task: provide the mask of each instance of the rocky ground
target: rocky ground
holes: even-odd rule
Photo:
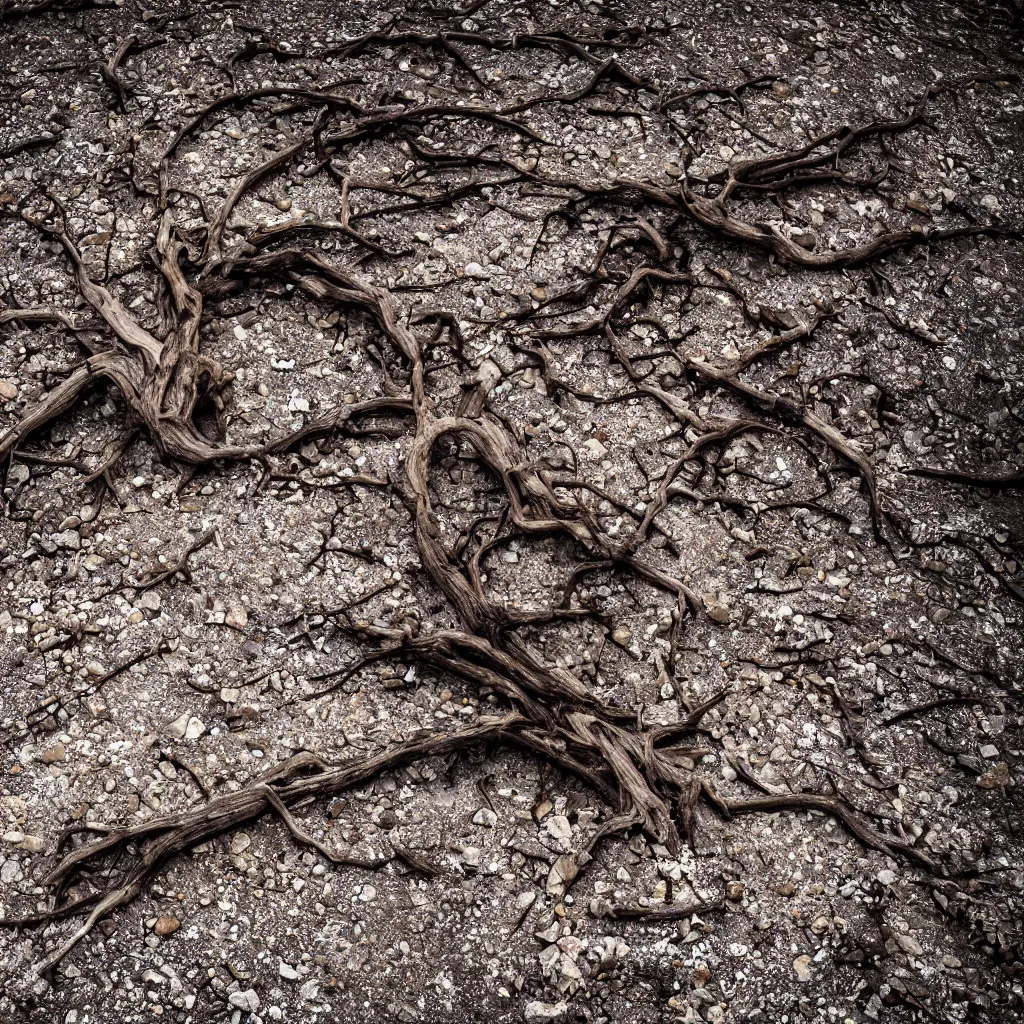
[[[0,526],[1,662],[0,1018],[31,1022],[185,1021],[1024,1021],[1021,777],[1024,415],[1021,19],[1009,2],[471,3],[462,8],[318,2],[71,5],[0,1],[0,448],[7,461]],[[81,370],[180,336],[169,267],[180,263],[201,306],[183,443],[171,445],[172,414],[149,421],[130,376]],[[405,467],[435,413],[488,424],[518,447],[504,479],[466,437],[441,438],[428,456],[430,516]],[[374,313],[286,266],[228,287],[239,265],[294,245],[382,290]],[[281,813],[253,780],[305,752],[364,772],[343,785],[288,789]],[[210,805],[200,831],[146,863],[148,832]],[[467,662],[425,654],[429,639],[464,629],[492,645]],[[397,328],[381,324],[382,301],[422,340],[423,396]],[[580,685],[602,725],[583,743],[569,708]],[[480,622],[458,605],[455,579],[479,583]],[[140,884],[106,914],[88,915],[125,878]],[[555,526],[539,529],[537,487],[550,488]],[[742,162],[791,150],[769,179]],[[50,872],[120,827],[109,850]],[[523,697],[540,667],[560,696]],[[231,808],[254,792],[261,803],[244,821]],[[520,523],[509,501],[520,492],[533,515]],[[729,208],[709,202],[733,174]]]

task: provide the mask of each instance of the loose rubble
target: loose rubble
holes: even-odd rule
[[[1024,522],[1014,474],[1024,461],[1019,240],[1001,235],[941,240],[847,269],[784,264],[778,251],[836,252],[895,232],[1022,224],[1020,41],[996,5],[818,5],[508,5],[491,1],[456,14],[312,3],[176,10],[0,4],[5,102],[0,112],[0,433],[110,336],[84,302],[61,247],[14,216],[16,205],[58,194],[87,273],[160,337],[169,297],[154,285],[160,151],[202,106],[228,90],[321,89],[342,78],[369,104],[488,103],[580,89],[605,68],[586,98],[517,112],[549,145],[475,123],[458,138],[485,157],[496,146],[553,174],[647,183],[670,193],[837,126],[904,116],[930,83],[972,80],[932,97],[927,120],[849,164],[858,181],[890,167],[877,188],[830,180],[729,205],[773,235],[777,251],[657,218],[628,190],[611,210],[579,201],[554,217],[544,189],[494,185],[399,214],[362,215],[395,202],[389,182],[420,188],[416,162],[451,137],[431,124],[355,145],[336,175],[315,173],[316,154],[300,154],[250,189],[222,227],[239,253],[285,225],[317,237],[322,255],[379,283],[430,345],[429,387],[454,409],[482,401],[515,427],[546,480],[586,479],[585,505],[619,541],[643,523],[669,467],[715,418],[758,417],[766,428],[741,430],[686,464],[642,551],[684,581],[702,612],[683,611],[661,589],[606,565],[576,579],[571,604],[600,618],[549,625],[529,634],[549,662],[646,727],[667,726],[713,700],[673,758],[729,800],[779,799],[779,811],[724,815],[702,802],[678,850],[632,827],[600,834],[622,809],[571,772],[527,750],[483,744],[392,768],[326,799],[291,805],[297,828],[350,862],[335,862],[270,813],[171,856],[132,901],[105,918],[42,980],[33,974],[83,920],[9,926],[50,907],[57,850],[227,797],[306,750],[334,765],[422,736],[488,726],[508,709],[495,688],[413,660],[360,660],[339,620],[417,638],[459,626],[423,567],[407,503],[387,488],[405,466],[411,434],[386,423],[344,436],[311,432],[288,451],[195,469],[161,458],[114,385],[86,389],[77,405],[20,444],[3,481],[0,723],[6,741],[0,801],[0,1019],[36,1021],[531,1021],[1020,1020],[1024,1014],[1020,794]],[[372,398],[391,399],[408,384],[401,367],[387,372],[373,325],[297,293],[294,283],[208,298],[201,345],[231,376],[196,426],[246,450]],[[223,107],[181,143],[169,176],[188,261],[202,257],[201,225],[254,163],[285,151],[317,115],[284,94]],[[515,328],[527,310],[556,331],[604,312],[592,294],[572,291],[606,247],[612,291],[661,244],[698,282],[686,304],[673,280],[646,281],[620,333],[637,380],[606,354],[603,335],[558,334],[526,348]],[[510,533],[483,558],[482,587],[519,612],[559,606],[579,554],[565,538]],[[909,526],[906,545],[876,519],[868,478],[814,433],[774,418],[700,375],[795,330],[794,344],[743,370],[754,390],[788,395],[871,462],[881,506]],[[454,443],[438,455],[430,480],[450,550],[465,550],[506,513],[468,444]],[[842,795],[893,848],[871,848],[821,809],[781,807],[792,794]],[[548,31],[586,37],[588,57],[537,36]],[[404,29],[451,32],[446,45],[419,45]],[[521,37],[514,50],[477,45],[472,34]],[[360,243],[334,228],[350,200]],[[892,851],[903,847],[951,870],[932,872]],[[383,37],[348,55],[342,43],[375,30]],[[666,85],[666,106],[629,76]],[[386,187],[344,192],[367,177]]]

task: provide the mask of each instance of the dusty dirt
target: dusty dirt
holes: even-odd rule
[[[475,3],[461,9],[369,3],[56,4],[0,1],[0,449],[5,461],[0,547],[1,670],[0,1019],[31,1022],[228,1021],[1015,1021],[1024,1019],[1021,783],[1024,418],[1021,16],[1012,3]]]

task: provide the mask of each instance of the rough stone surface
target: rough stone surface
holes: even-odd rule
[[[607,565],[577,580],[573,605],[596,615],[527,633],[547,659],[644,724],[671,724],[725,688],[681,762],[730,799],[839,793],[876,828],[942,864],[937,875],[859,843],[836,818],[809,809],[721,817],[703,802],[678,852],[634,830],[590,843],[619,810],[569,772],[520,749],[490,747],[418,762],[293,810],[298,827],[355,865],[329,859],[269,814],[166,861],[131,904],[102,921],[45,980],[32,973],[83,921],[0,930],[0,1020],[36,1022],[511,1021],[943,1021],[1011,1024],[1022,1019],[1021,723],[1024,524],[1019,487],[975,488],[909,470],[1009,473],[1024,462],[1024,370],[1021,245],[1011,237],[954,238],[841,270],[801,269],[646,205],[639,194],[565,207],[544,188],[498,183],[413,210],[363,215],[402,202],[389,188],[464,184],[464,167],[424,185],[409,164],[434,147],[496,152],[586,181],[638,180],[667,191],[839,127],[904,117],[930,81],[978,78],[932,97],[926,121],[866,145],[841,166],[859,180],[889,169],[878,187],[829,178],[739,202],[746,216],[817,252],[868,242],[882,231],[982,224],[1018,229],[1024,214],[1020,21],[1005,3],[628,2],[432,5],[253,0],[245,5],[0,4],[0,310],[51,308],[72,322],[0,319],[0,434],[113,336],[84,304],[62,248],[13,215],[59,197],[86,270],[159,337],[170,298],[153,273],[161,151],[196,112],[228,91],[340,88],[363,104],[492,103],[583,89],[607,58],[665,89],[661,98],[610,72],[584,99],[510,113],[548,140],[543,146],[494,122],[411,123],[398,135],[360,135],[329,174],[311,147],[252,185],[226,223],[225,242],[239,251],[293,221],[307,244],[388,289],[404,315],[451,312],[471,374],[445,332],[433,344],[428,384],[442,410],[456,411],[483,381],[491,409],[520,429],[530,458],[551,480],[579,475],[595,490],[571,492],[625,542],[695,434],[640,385],[666,390],[708,422],[744,416],[765,422],[691,459],[643,552],[701,596],[707,614],[684,621],[674,679],[666,671],[676,599]],[[352,617],[409,633],[458,625],[422,569],[406,503],[379,482],[400,478],[409,431],[310,437],[285,454],[188,471],[137,434],[117,387],[99,382],[5,463],[0,541],[1,910],[7,919],[46,908],[57,839],[73,830],[72,845],[231,793],[301,750],[337,763],[430,731],[453,731],[505,710],[499,693],[423,665],[380,659],[319,697],[361,654],[326,611],[362,598]],[[301,428],[329,410],[409,386],[400,359],[382,382],[379,333],[369,321],[303,297],[284,279],[205,303],[201,348],[232,374],[221,410],[202,408],[200,428],[250,446]],[[224,105],[183,142],[166,172],[189,267],[201,265],[203,209],[216,210],[242,176],[313,128],[321,108],[281,93]],[[864,480],[815,436],[687,376],[672,353],[726,361],[821,313],[836,314],[806,337],[743,370],[744,381],[797,399],[871,461],[883,506],[907,526],[906,544],[876,538]],[[537,611],[558,605],[580,552],[560,538],[509,535],[485,557],[485,586],[511,609]],[[459,444],[439,452],[430,482],[452,550],[506,518],[494,482]],[[688,302],[677,281],[650,280],[622,316],[620,342],[642,380],[631,380],[597,334],[528,341],[524,310],[539,330],[587,321],[657,249],[650,226],[699,283]],[[496,51],[453,36],[449,48],[385,37],[355,55],[317,53],[387,27],[508,36],[567,32],[589,40],[590,59],[552,43]],[[313,222],[337,223],[346,181],[356,229],[391,258]],[[609,276],[596,294],[575,292],[607,242]],[[100,71],[127,42],[117,67],[124,105]],[[124,441],[109,481],[83,482]],[[546,387],[538,350],[565,387]],[[693,91],[666,116],[659,99]]]

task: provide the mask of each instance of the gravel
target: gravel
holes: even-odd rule
[[[74,922],[0,930],[0,1019],[15,1021],[520,1021],[1015,1021],[1024,1019],[1020,786],[1024,527],[1018,488],[978,490],[906,472],[915,466],[1005,470],[1024,463],[1021,246],[1008,238],[958,239],[885,257],[873,272],[796,270],[683,223],[671,237],[705,285],[683,318],[671,287],[650,302],[699,358],[733,357],[768,337],[712,272],[725,266],[755,306],[811,317],[827,306],[841,313],[808,339],[745,372],[750,383],[793,393],[871,457],[884,505],[907,524],[915,546],[895,552],[875,539],[862,480],[837,466],[826,494],[816,467],[830,453],[797,430],[748,432],[731,439],[700,487],[754,506],[674,499],[650,548],[704,600],[707,617],[685,622],[676,680],[665,673],[674,605],[659,591],[610,571],[582,578],[575,593],[610,625],[590,634],[568,622],[537,637],[547,658],[647,724],[676,722],[678,691],[694,706],[728,688],[703,721],[707,749],[679,753],[729,797],[839,792],[883,831],[951,867],[945,878],[861,845],[835,819],[811,810],[721,817],[701,806],[690,845],[675,853],[635,831],[590,843],[617,811],[573,776],[520,750],[484,749],[398,768],[330,800],[293,808],[300,826],[331,849],[373,863],[400,847],[429,863],[430,874],[393,857],[377,871],[331,862],[269,816],[170,859],[131,905],[108,917],[44,980],[31,970],[73,932]],[[24,445],[6,478],[0,535],[3,779],[0,783],[0,907],[7,918],[46,909],[58,841],[199,806],[303,750],[334,762],[376,751],[422,730],[453,730],[504,710],[496,694],[418,665],[376,662],[326,697],[318,677],[359,657],[325,612],[357,597],[365,620],[386,627],[454,626],[451,611],[424,580],[405,505],[384,489],[350,481],[398,474],[408,437],[310,439],[291,454],[191,473],[162,460],[142,433],[111,471],[118,501],[82,479],[124,434],[127,411],[115,387],[99,387]],[[735,97],[708,92],[679,109],[676,132],[631,110],[651,98],[608,81],[583,105],[624,108],[621,118],[545,104],[529,114],[558,173],[650,179],[669,189],[682,171],[707,176],[759,150],[761,136],[790,147],[836,125],[899,115],[937,74],[1006,76],[937,98],[927,123],[870,152],[892,170],[877,190],[825,183],[749,202],[752,219],[788,226],[799,245],[841,247],[908,224],[1022,223],[1020,45],[992,5],[930,3],[709,5],[675,0],[663,5],[489,5],[451,21],[408,8],[409,19],[501,34],[556,30],[625,40],[623,25],[642,26],[651,46],[616,52],[623,66],[679,89],[779,76]],[[199,106],[228,89],[228,60],[252,39],[308,50],[387,25],[393,7],[284,2],[181,12],[162,4],[12,16],[0,35],[0,205],[44,182],[61,197],[91,275],[109,278],[128,308],[157,331],[162,300],[149,259],[158,218],[151,192],[160,149]],[[406,309],[450,309],[495,410],[520,425],[547,473],[578,472],[619,504],[591,495],[609,530],[626,537],[686,441],[675,419],[646,397],[609,405],[549,392],[508,323],[579,280],[613,223],[625,224],[626,253],[644,245],[636,206],[553,219],[537,243],[547,199],[494,185],[489,195],[357,224],[401,256],[360,266]],[[226,410],[229,441],[249,445],[297,428],[331,407],[383,393],[373,330],[281,287],[209,305],[202,346],[234,374]],[[57,247],[8,217],[0,229],[0,431],[102,340]],[[356,77],[366,103],[403,89],[427,97],[489,95],[443,51],[390,41],[351,59],[252,53],[232,66],[239,91]],[[200,222],[195,192],[214,208],[265,147],[284,148],[302,116],[275,104],[226,108],[183,145],[171,172],[184,232]],[[576,555],[560,541],[519,537],[488,557],[485,585],[514,609],[557,605]],[[337,217],[339,188],[306,157],[254,187],[228,222],[228,239],[298,217]],[[458,44],[488,85],[511,96],[579,88],[593,72],[557,49],[490,50]],[[491,481],[456,448],[440,458],[433,481],[450,543],[498,507]],[[550,341],[554,369],[584,396],[627,390],[626,376],[586,337]],[[352,175],[401,175],[408,153],[393,138],[356,147]],[[129,101],[120,113],[98,71],[130,32],[142,43],[119,64]],[[452,405],[470,390],[440,345],[431,387]],[[699,392],[673,381],[700,417],[749,413],[719,392]],[[1,318],[4,308],[55,307],[81,328]],[[656,328],[638,319],[627,333],[631,353],[649,356],[664,345]],[[461,141],[478,148],[506,139],[495,126],[470,126]],[[324,257],[346,263],[358,252],[327,235]],[[353,192],[357,212],[390,199]],[[180,572],[146,586],[193,547]],[[669,921],[648,912],[694,906]]]

